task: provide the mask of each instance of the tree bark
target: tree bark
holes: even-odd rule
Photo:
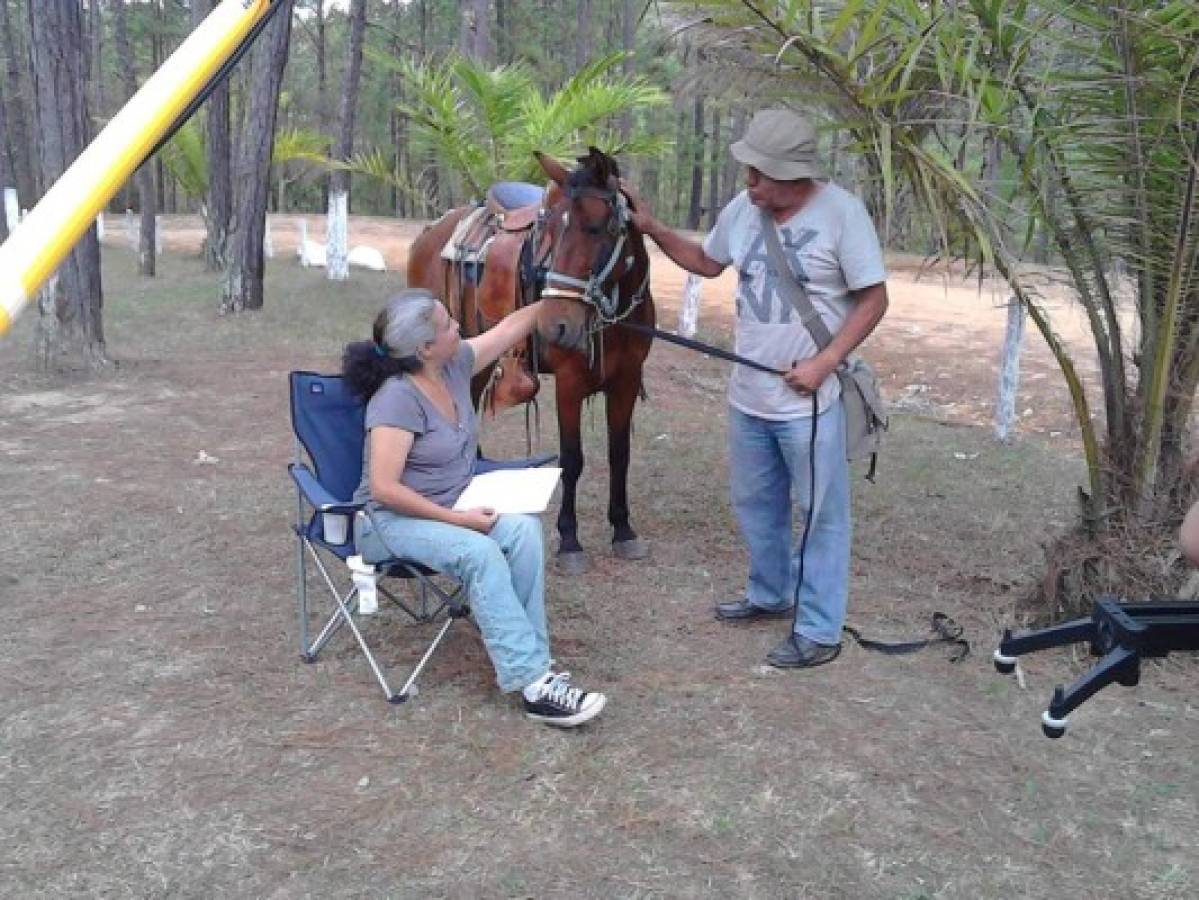
[[[155,234],[158,200],[153,171],[153,160],[144,160],[134,176],[140,214],[140,226],[138,250],[139,271],[143,276],[152,277],[156,275]],[[129,36],[126,5],[126,0],[114,0],[115,30],[115,39],[118,56],[123,60],[122,70],[126,99],[132,97],[138,89],[137,67]]]
[[[15,187],[10,138],[10,134],[7,124],[7,103],[3,84],[0,84],[0,243],[7,239],[9,233],[7,225],[7,216],[3,207],[3,192],[6,188]],[[0,0],[1,4],[6,0]]]
[[[340,124],[334,154],[335,160],[348,161],[353,153],[355,113],[360,83],[365,26],[366,0],[353,0],[350,9],[347,61],[340,106]],[[336,220],[336,226],[330,228],[327,251],[327,275],[330,280],[344,280],[348,277],[347,246],[348,223],[343,220],[349,211],[350,172],[335,169],[331,175],[328,214],[331,226]]]
[[[702,93],[697,93],[694,102],[691,159],[691,173],[689,206],[687,220],[687,229],[694,230],[699,228],[702,211],[705,133],[704,116],[704,99]]]
[[[739,177],[741,165],[729,152],[725,159],[720,207],[726,205],[739,191]],[[748,101],[743,99],[736,105],[733,115],[733,122],[730,137],[731,142],[738,140],[743,136],[746,126]]]
[[[393,151],[392,156],[393,169],[397,176],[403,171],[406,138],[404,124],[394,102],[389,108],[389,135],[391,139]],[[393,14],[391,51],[394,58],[400,59],[404,51],[401,35],[404,22],[403,13],[407,6],[398,2],[393,5]],[[407,213],[407,198],[393,183],[389,188],[389,207],[395,216],[404,217]],[[391,95],[398,103],[403,101],[403,79],[398,71],[393,70],[389,77]]]
[[[8,123],[11,130],[12,164],[21,206],[31,206],[38,193],[38,177],[39,161],[28,123],[30,114],[24,84],[25,78],[21,64],[24,48],[16,41],[9,13],[7,2],[0,2],[0,30],[3,36],[5,56],[7,63],[7,81],[6,88],[9,102]]]
[[[38,121],[41,170],[44,184],[53,184],[83,151],[88,141],[88,112],[85,92],[82,9],[78,0],[40,0],[29,7],[29,32],[34,74],[34,98]],[[99,246],[93,225],[65,259],[51,285],[44,290],[39,301],[39,317],[35,339],[36,363],[41,368],[98,369],[107,363],[102,323],[103,301]]]
[[[102,0],[93,0],[89,5],[90,13],[90,51],[91,73],[93,90],[92,113],[96,119],[101,120],[105,117],[105,107],[103,52],[104,44],[103,37],[104,25]]]
[[[627,55],[622,64],[622,71],[626,78],[633,76],[635,69],[635,62],[633,55],[635,47],[637,19],[642,6],[641,0],[623,0],[623,6],[621,20],[621,48]],[[627,111],[620,117],[619,128],[620,137],[623,142],[628,140],[632,130],[632,113]]]
[[[496,59],[503,64],[511,63],[513,56],[513,39],[509,32],[509,21],[511,14],[509,6],[509,0],[496,0],[495,4],[496,8]]]
[[[721,110],[718,103],[714,103],[712,113],[710,151],[708,170],[709,183],[708,188],[707,217],[707,229],[713,228],[720,209],[720,178],[721,170],[720,165],[723,143],[721,131],[722,123]]]
[[[576,25],[575,66],[577,70],[583,68],[591,58],[593,25],[592,18],[592,0],[576,0]]]
[[[489,0],[465,0],[462,6],[459,46],[463,55],[484,63],[489,63],[492,58]]]
[[[291,29],[293,0],[284,0],[270,24],[260,36],[252,53],[247,105],[234,178],[236,205],[220,309],[222,313],[261,309],[263,304],[265,218],[271,183],[271,162],[280,88],[287,59]]]
[[[206,103],[205,148],[207,167],[207,191],[203,208],[206,231],[204,250],[204,264],[207,271],[223,271],[227,262],[227,246],[232,213],[231,167],[232,145],[230,126],[230,82],[226,80],[212,92]],[[193,27],[198,26],[212,10],[212,0],[193,0]]]

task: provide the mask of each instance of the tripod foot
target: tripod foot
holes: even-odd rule
[[[1017,658],[1013,656],[1008,656],[1003,654],[997,649],[993,655],[993,662],[996,670],[1002,674],[1010,674],[1014,672],[1017,664]]]
[[[1066,732],[1068,725],[1068,719],[1064,718],[1059,719],[1051,717],[1048,711],[1044,711],[1041,718],[1042,724],[1042,730],[1045,736],[1051,739],[1057,739],[1062,737]]]

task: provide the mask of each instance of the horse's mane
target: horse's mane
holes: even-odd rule
[[[572,194],[579,189],[591,188],[605,191],[609,190],[613,178],[619,180],[620,174],[619,167],[615,160],[596,147],[591,146],[587,155],[576,158],[579,166],[569,174],[566,186],[568,193]]]

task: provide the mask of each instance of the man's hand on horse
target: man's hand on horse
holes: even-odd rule
[[[652,211],[633,186],[621,178],[620,183],[621,191],[629,201],[630,209],[630,215],[634,225],[641,231],[646,231],[645,226],[654,220]]]
[[[821,353],[815,357],[794,362],[790,370],[783,375],[784,380],[788,386],[799,393],[807,395],[815,393],[823,382],[832,374],[836,367],[836,361],[831,361]]]

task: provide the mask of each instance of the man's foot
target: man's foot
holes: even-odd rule
[[[767,663],[777,668],[808,668],[818,666],[832,661],[840,654],[841,644],[828,645],[817,643],[801,635],[791,634],[767,655]]]
[[[583,724],[598,715],[606,705],[606,696],[598,692],[588,692],[571,685],[569,672],[549,674],[533,687],[534,700],[525,695],[523,699],[525,711],[528,718],[558,727],[573,727]]]
[[[728,621],[742,621],[771,618],[791,617],[794,607],[789,606],[778,609],[768,609],[757,606],[751,603],[745,598],[716,604],[715,609],[716,619]]]

